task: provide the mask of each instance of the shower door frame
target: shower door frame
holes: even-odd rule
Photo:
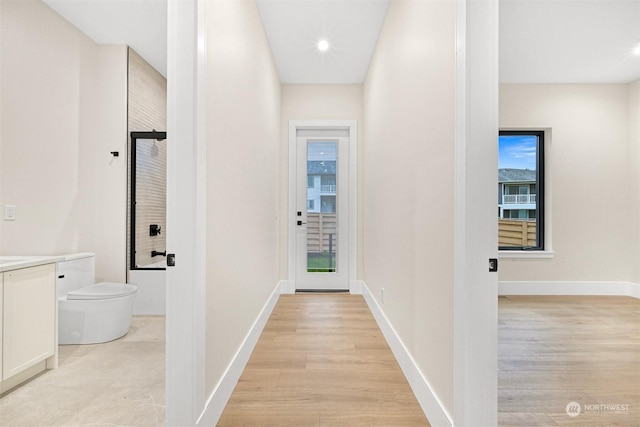
[[[130,182],[129,229],[129,270],[166,270],[166,267],[137,267],[135,262],[136,242],[135,234],[136,226],[136,149],[136,144],[138,139],[143,140],[149,140],[166,141],[167,134],[166,131],[134,131],[130,132],[131,145],[130,156]]]

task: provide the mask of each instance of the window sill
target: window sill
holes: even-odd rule
[[[527,251],[517,250],[513,251],[505,250],[499,250],[498,253],[498,258],[503,259],[551,259],[555,257],[555,252],[551,251]]]

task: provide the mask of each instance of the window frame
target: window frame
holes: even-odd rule
[[[498,251],[511,251],[534,252],[545,251],[545,161],[545,130],[499,130],[498,145],[500,136],[534,136],[537,138],[536,157],[536,218],[536,246],[498,246]]]

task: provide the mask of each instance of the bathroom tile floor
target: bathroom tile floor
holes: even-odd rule
[[[47,371],[29,382],[0,397],[0,426],[24,427],[31,426],[160,426],[165,424],[165,318],[161,316],[135,316],[128,334],[123,338],[107,343],[96,345],[67,345],[59,347],[59,369]]]

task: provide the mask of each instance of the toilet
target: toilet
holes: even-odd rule
[[[58,344],[93,344],[111,341],[121,337],[128,333],[131,321],[137,289],[135,285],[120,283],[105,282],[95,283],[94,262],[95,255],[91,253],[64,255],[64,259],[57,263],[58,334]]]

